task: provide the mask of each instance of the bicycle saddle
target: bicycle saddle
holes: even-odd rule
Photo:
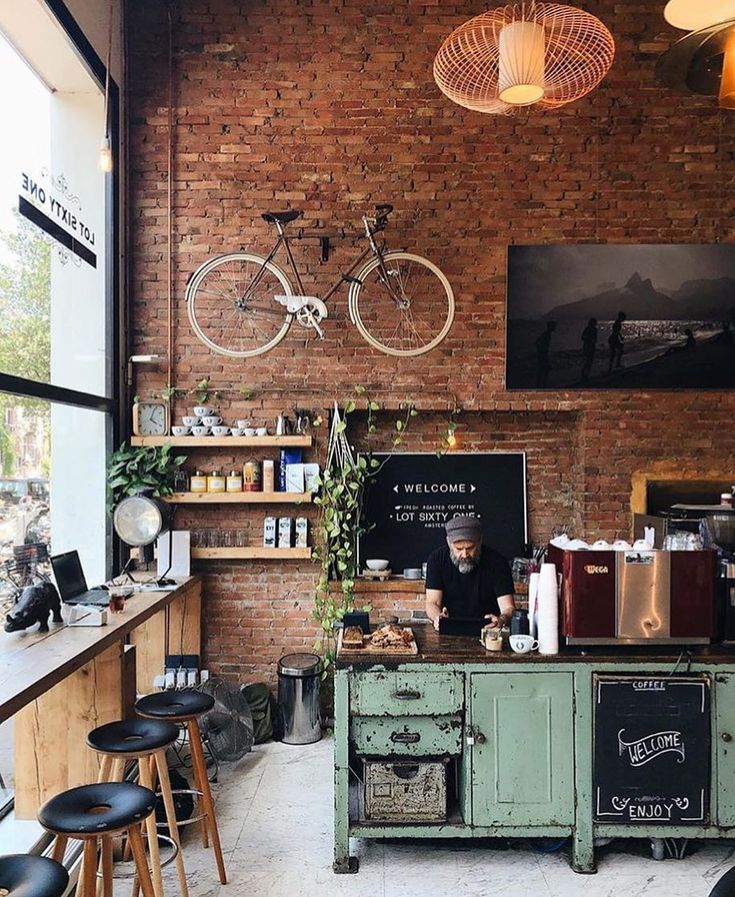
[[[261,215],[262,219],[269,223],[279,222],[283,224],[293,221],[301,217],[302,212],[297,210],[291,210],[284,212],[268,212]]]

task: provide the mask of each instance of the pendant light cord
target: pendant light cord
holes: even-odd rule
[[[109,10],[107,52],[105,75],[104,108],[104,137],[109,140],[109,96],[110,74],[111,58],[113,23],[113,5],[110,1]]]

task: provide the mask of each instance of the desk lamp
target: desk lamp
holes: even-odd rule
[[[113,524],[115,531],[121,540],[130,547],[142,548],[142,559],[148,566],[153,559],[153,544],[162,532],[167,531],[169,540],[169,565],[163,576],[157,580],[161,586],[174,584],[166,576],[171,567],[172,553],[171,547],[173,520],[173,508],[160,498],[141,492],[122,499],[113,511]],[[126,573],[129,562],[125,566],[124,573]]]

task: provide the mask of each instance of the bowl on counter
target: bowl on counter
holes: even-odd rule
[[[405,568],[403,572],[404,579],[414,580],[418,580],[422,579],[422,568]]]
[[[173,435],[179,437],[186,436],[190,435],[191,431],[191,426],[172,426],[172,431]]]
[[[389,565],[389,560],[385,559],[367,559],[365,562],[366,566],[369,570],[376,571],[382,571],[387,569]]]

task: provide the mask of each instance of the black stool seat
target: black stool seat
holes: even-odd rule
[[[735,868],[732,868],[723,875],[716,883],[708,897],[735,897]]]
[[[87,744],[95,750],[105,753],[132,753],[154,751],[168,746],[176,741],[179,730],[173,723],[152,719],[134,718],[110,723],[97,728],[90,732],[87,737]]]
[[[122,829],[145,819],[153,811],[155,804],[155,794],[149,789],[128,782],[112,782],[87,785],[65,791],[47,801],[38,811],[38,819],[42,826],[50,831],[67,835],[84,834],[101,834]]]
[[[137,700],[135,706],[136,711],[143,716],[159,718],[178,718],[182,719],[198,716],[212,709],[215,702],[213,696],[194,690],[171,690],[144,696]]]
[[[39,856],[17,855],[0,856],[0,893],[7,893],[8,897],[62,897],[68,885],[69,877],[63,866],[51,859]]]

